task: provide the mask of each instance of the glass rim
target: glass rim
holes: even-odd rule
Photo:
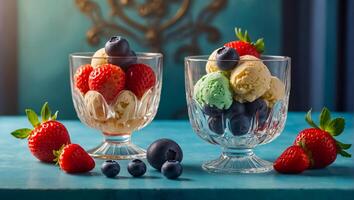
[[[241,61],[272,61],[281,62],[290,61],[291,59],[291,58],[287,56],[271,55],[262,55],[260,59],[246,59]],[[202,61],[206,62],[210,61],[215,62],[218,60],[214,59],[209,59],[209,56],[211,55],[196,55],[194,56],[189,56],[185,57],[185,61]],[[224,61],[240,61],[240,59],[236,59],[238,60],[221,60]]]
[[[136,57],[142,59],[149,59],[162,58],[164,54],[160,53],[144,52],[136,52],[136,56],[107,56],[109,57],[95,56],[94,58],[93,54],[96,52],[75,52],[69,54],[69,57],[75,58],[90,59],[99,59],[116,58],[125,59],[130,58],[134,58]]]

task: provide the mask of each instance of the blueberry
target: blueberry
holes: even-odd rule
[[[105,52],[110,56],[124,56],[128,55],[130,51],[130,47],[128,41],[125,39],[119,36],[113,36],[106,42],[105,47]]]
[[[162,165],[168,160],[176,160],[180,162],[181,162],[183,158],[183,154],[182,150],[178,144],[174,141],[169,139],[163,138],[158,140],[157,140],[150,145],[147,150],[146,156],[148,161],[151,166],[158,170],[161,170]]]
[[[101,166],[101,170],[103,174],[107,177],[112,178],[116,176],[118,173],[119,175],[120,170],[120,166],[116,161],[110,160],[106,160],[108,161],[103,162]]]
[[[259,98],[252,102],[246,103],[246,110],[247,114],[251,117],[255,117],[256,113],[258,113],[258,120],[260,124],[264,123],[266,121],[268,113],[268,110],[267,105],[265,101]]]
[[[218,108],[215,106],[211,106],[206,104],[206,105],[203,106],[202,110],[206,115],[213,116],[220,116],[223,112],[223,110]]]
[[[230,130],[234,136],[240,136],[246,134],[249,130],[251,123],[251,119],[249,116],[242,114],[244,115],[234,115],[234,116],[230,118],[230,122],[229,128],[230,126]]]
[[[239,56],[235,49],[234,48],[226,47],[222,47],[217,50],[216,59],[218,68],[222,70],[230,70],[234,68],[237,64],[238,62]]]
[[[135,177],[139,177],[145,174],[146,170],[146,166],[144,162],[138,159],[135,159],[131,161],[128,164],[127,169],[130,174]]]
[[[183,170],[182,166],[179,161],[171,160],[167,161],[162,165],[161,171],[164,176],[169,179],[175,179],[179,177],[182,174]]]
[[[134,51],[130,51],[130,53],[124,57],[109,57],[108,59],[108,63],[116,65],[122,67],[124,69],[125,69],[130,65],[135,64],[137,63],[137,59],[136,55]]]
[[[232,105],[230,107],[225,113],[227,117],[231,117],[235,115],[240,115],[245,113],[245,105],[236,101],[233,101]]]
[[[225,127],[224,127],[222,118],[221,116],[217,116],[215,117],[211,117],[208,119],[208,123],[209,129],[217,134],[221,135],[222,133],[223,135],[224,131]]]

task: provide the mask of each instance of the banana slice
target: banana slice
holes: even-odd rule
[[[102,120],[102,121],[107,119],[108,111],[108,106],[103,96],[99,93],[95,91],[88,91],[85,95],[84,99],[87,111],[88,111],[89,116],[97,120]]]
[[[113,107],[114,108],[116,121],[119,123],[124,123],[130,119],[134,117],[136,111],[137,105],[137,98],[133,92],[127,90],[123,90],[118,96],[115,103]]]
[[[96,68],[103,64],[107,64],[108,62],[108,56],[105,51],[105,48],[102,48],[100,49],[95,52],[91,61],[91,66],[94,68]]]

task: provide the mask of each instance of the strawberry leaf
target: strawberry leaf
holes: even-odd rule
[[[347,150],[348,149],[353,145],[351,144],[347,144],[337,141],[336,142],[337,146],[341,149]]]
[[[347,152],[343,150],[342,150],[338,152],[340,153],[339,154],[344,157],[350,158],[351,156],[352,155]]]
[[[320,117],[320,126],[322,130],[326,130],[326,127],[329,122],[331,117],[330,112],[326,107],[324,107],[321,112]]]
[[[24,129],[19,129],[12,132],[11,131],[11,135],[12,135],[17,138],[22,139],[23,139],[27,138],[32,130],[27,128],[22,128]]]
[[[29,121],[33,126],[34,127],[35,127],[40,124],[37,114],[32,110],[30,109],[26,109],[25,111],[28,119]]]
[[[48,101],[47,103],[46,101],[41,110],[41,115],[43,123],[44,122],[50,119],[51,115],[51,111],[48,105]]]
[[[251,43],[255,46],[256,50],[260,53],[263,53],[265,48],[264,40],[265,39],[262,38],[258,39],[255,43]]]
[[[343,131],[345,126],[345,119],[343,118],[336,118],[332,120],[327,124],[325,131],[329,132],[332,136],[336,136],[340,135]]]
[[[54,114],[54,115],[51,116],[52,121],[53,120],[56,120],[58,115],[59,110],[58,112],[57,110]]]
[[[311,113],[312,109],[310,109],[307,113],[305,117],[305,119],[309,125],[315,128],[319,128],[318,127],[313,121],[311,117]]]

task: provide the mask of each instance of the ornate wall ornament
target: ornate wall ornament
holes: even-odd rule
[[[138,2],[137,0],[106,0],[110,10],[110,16],[107,20],[102,14],[100,6],[97,2],[90,0],[75,0],[76,5],[83,14],[84,14],[92,21],[92,25],[86,33],[87,40],[90,45],[97,45],[101,38],[106,38],[114,34],[119,34],[130,37],[143,46],[147,47],[153,51],[163,51],[164,44],[174,41],[179,41],[178,46],[174,54],[176,60],[181,58],[185,55],[191,55],[200,54],[201,50],[199,46],[199,38],[205,34],[207,41],[211,43],[217,42],[221,36],[219,30],[211,24],[214,17],[227,5],[227,0],[212,0],[204,7],[200,10],[196,17],[192,17],[190,9],[192,3],[198,3],[194,0],[147,0]],[[172,14],[172,7],[178,9]]]

